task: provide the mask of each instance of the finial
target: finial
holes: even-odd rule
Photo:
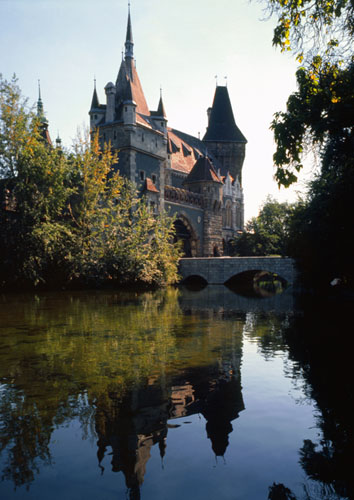
[[[162,98],[162,87],[160,84],[160,98]]]
[[[217,80],[218,76],[216,74],[215,76],[216,88],[218,84]]]
[[[41,92],[40,83],[40,79],[38,79],[38,92],[39,96],[38,100],[41,100]]]
[[[94,88],[96,91],[96,77],[94,74]]]
[[[227,87],[228,82],[227,78],[229,77],[225,76],[224,75],[225,85]]]

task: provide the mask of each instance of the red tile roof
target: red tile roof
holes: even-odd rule
[[[159,191],[156,187],[152,180],[150,178],[146,178],[145,189],[146,190],[152,192],[159,193]]]
[[[178,171],[188,174],[192,169],[196,161],[195,152],[191,147],[191,146],[184,141],[173,132],[172,129],[168,129],[168,142],[169,151],[171,155],[171,168]],[[186,155],[187,150],[189,154]]]

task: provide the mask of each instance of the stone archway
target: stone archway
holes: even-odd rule
[[[197,257],[198,253],[199,242],[196,233],[187,218],[180,213],[174,223],[175,229],[176,230],[175,241],[182,241],[182,248],[184,253],[184,257]]]

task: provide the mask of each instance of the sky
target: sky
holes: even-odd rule
[[[260,207],[269,194],[281,201],[295,201],[298,193],[303,191],[311,171],[304,172],[295,188],[279,190],[274,178],[273,155],[275,148],[272,133],[269,128],[275,112],[284,110],[288,96],[296,90],[295,73],[297,67],[293,56],[272,47],[272,36],[275,20],[268,20],[264,10],[265,4],[256,0],[131,0],[131,13],[136,66],[150,110],[157,109],[161,88],[169,126],[198,137],[198,132],[203,137],[207,124],[207,108],[212,105],[216,85],[227,85],[237,125],[248,140],[243,171],[243,183],[245,203],[245,220],[257,215]],[[77,134],[78,128],[87,127],[95,77],[100,102],[105,103],[104,87],[110,81],[115,82],[122,56],[126,31],[128,4],[127,0],[0,0],[0,73],[8,80],[16,73],[24,96],[28,97],[30,105],[35,104],[38,98],[38,80],[52,140],[59,134],[65,147],[70,147]]]

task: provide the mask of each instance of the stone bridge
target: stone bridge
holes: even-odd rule
[[[230,279],[239,274],[249,271],[267,271],[278,275],[285,280],[289,285],[294,283],[296,279],[296,269],[294,260],[290,258],[284,257],[217,257],[214,258],[202,257],[200,258],[181,258],[179,264],[179,272],[183,281],[189,277],[196,276],[203,278],[209,284],[224,284]]]

